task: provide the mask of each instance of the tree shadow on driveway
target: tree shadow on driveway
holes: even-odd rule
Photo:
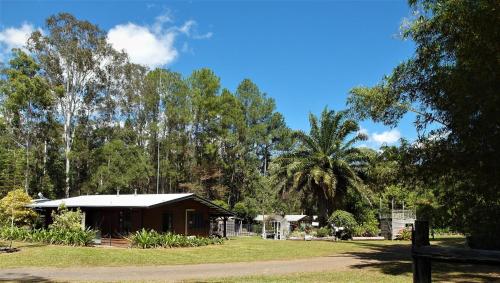
[[[376,269],[385,274],[394,275],[408,275],[412,273],[411,250],[410,246],[406,243],[398,244],[385,245],[366,243],[354,243],[364,249],[362,251],[350,252],[344,253],[358,259],[362,262],[351,267],[360,269],[369,268]]]

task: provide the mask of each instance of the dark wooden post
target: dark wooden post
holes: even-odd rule
[[[227,217],[224,217],[223,220],[223,237],[226,238],[227,238]]]
[[[425,221],[415,220],[415,227],[412,233],[412,246],[413,268],[413,283],[427,283],[431,282],[431,262],[430,258],[422,257],[415,254],[416,250],[420,247],[430,245],[429,238],[429,222]]]
[[[111,234],[112,228],[111,219],[112,219],[108,214],[109,218],[108,216],[109,220],[109,244],[111,247],[112,243],[112,238]]]

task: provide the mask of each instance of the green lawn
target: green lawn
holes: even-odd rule
[[[133,248],[134,249],[101,247],[71,247],[33,244],[29,243],[15,243],[15,247],[20,248],[20,252],[8,254],[0,254],[0,268],[31,266],[52,266],[57,267],[80,266],[113,266],[136,265],[158,265],[212,263],[289,259],[304,258],[365,250],[368,248],[360,243],[348,242],[298,241],[283,241],[265,240],[255,237],[237,238],[226,241],[223,245],[218,245],[190,248],[156,249],[145,250]],[[377,244],[379,245],[390,244],[389,240]]]
[[[267,282],[271,283],[312,282],[318,283],[337,282],[348,282],[352,283],[357,282],[378,282],[391,283],[412,282],[412,277],[410,273],[399,275],[395,275],[385,274],[375,270],[353,270],[349,271],[322,272],[308,273],[299,273],[275,276],[253,276],[247,277],[221,278],[202,282],[211,283],[254,283]],[[192,281],[196,283],[200,281]]]
[[[208,283],[254,283],[263,282],[276,283],[313,282],[317,283],[338,282],[348,282],[352,283],[359,282],[372,282],[396,283],[413,282],[411,268],[403,272],[396,274],[385,273],[380,270],[372,268],[344,271],[306,273],[301,273],[273,276],[253,276],[245,277],[223,278],[202,281]],[[452,266],[433,265],[433,282],[500,282],[500,272],[492,271],[492,267]]]
[[[15,243],[22,251],[10,254],[0,254],[0,268],[35,266],[42,267],[97,266],[154,265],[187,264],[214,263],[274,260],[283,260],[340,254],[352,255],[362,260],[379,260],[368,263],[364,261],[350,269],[332,272],[301,273],[284,275],[242,277],[238,278],[221,278],[202,282],[411,282],[412,278],[411,258],[409,252],[409,242],[388,241],[362,242],[284,241],[263,240],[259,238],[237,238],[227,241],[222,245],[192,248],[158,249],[143,250],[137,249],[94,247],[71,247]],[[500,281],[500,272],[498,268],[465,265],[433,264],[433,278],[437,281],[468,282],[485,282]],[[464,238],[450,237],[445,237],[432,242],[432,244],[450,246],[464,246]]]

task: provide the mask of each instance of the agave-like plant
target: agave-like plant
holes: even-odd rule
[[[354,146],[356,142],[366,140],[367,136],[359,131],[359,126],[354,120],[348,119],[346,112],[336,112],[325,108],[319,121],[317,117],[311,114],[309,118],[311,130],[309,134],[299,131],[294,132],[293,136],[297,142],[291,151],[276,157],[273,178],[278,181],[279,186],[284,190],[294,189],[312,193],[317,201],[320,225],[325,225],[334,208],[340,208],[349,186],[359,190],[363,188],[360,174],[367,161],[367,157],[362,151]]]

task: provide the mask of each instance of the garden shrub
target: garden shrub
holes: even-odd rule
[[[323,227],[319,228],[316,232],[316,236],[320,238],[326,237],[331,235],[331,230],[327,227]]]
[[[82,224],[83,216],[82,212],[78,209],[75,211],[71,211],[67,209],[64,205],[61,205],[57,211],[53,211],[52,214],[53,223],[49,225],[49,229],[68,231],[75,231],[82,230]]]
[[[353,236],[360,237],[360,236],[364,236],[365,232],[365,228],[363,227],[361,226],[363,225],[360,225],[356,226],[353,230]]]
[[[411,240],[412,238],[412,232],[411,228],[407,228],[409,227],[402,229],[401,229],[396,236],[396,240]]]
[[[378,224],[368,223],[363,223],[362,225],[358,225],[358,226],[354,228],[353,233],[354,236],[365,237],[374,237],[379,235],[380,229],[378,228]]]
[[[378,236],[380,232],[380,231],[377,219],[373,213],[367,213],[365,217],[365,221],[354,229],[354,236],[371,237]]]
[[[49,225],[49,229],[31,229],[16,227],[8,227],[0,228],[0,238],[7,240],[24,241],[59,245],[86,246],[92,244],[95,237],[95,231],[88,229],[82,229],[81,223],[83,218],[82,214],[79,210],[71,211],[63,206],[60,206],[57,211],[52,213],[53,223]]]
[[[311,233],[313,229],[313,226],[311,224],[305,223],[301,223],[299,227],[297,228],[301,231],[306,233],[307,234]]]
[[[350,213],[346,211],[340,210],[335,210],[337,211],[333,212],[328,221],[330,224],[336,227],[343,227],[344,229],[340,231],[336,232],[336,237],[340,238],[341,239],[351,239],[353,235],[355,229],[358,225],[353,215]]]
[[[95,231],[88,229],[71,230],[55,229],[36,229],[32,230],[24,228],[14,227],[2,227],[0,230],[0,238],[4,240],[10,240],[41,243],[60,245],[85,246],[92,244],[95,237]]]
[[[159,233],[154,230],[147,230],[143,228],[142,230],[136,232],[129,237],[130,242],[133,247],[137,247],[145,249],[148,248],[155,248],[192,247],[204,246],[209,245],[218,244],[222,244],[224,240],[222,238],[212,237],[206,237],[186,236],[177,234],[169,233]]]

